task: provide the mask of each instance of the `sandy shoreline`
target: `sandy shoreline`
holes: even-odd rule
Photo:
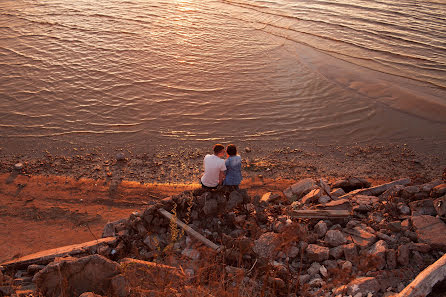
[[[243,175],[245,179],[254,177],[296,179],[304,177],[315,177],[338,178],[352,175],[379,180],[387,180],[404,177],[410,177],[414,180],[426,181],[441,175],[446,166],[446,151],[426,152],[404,143],[400,144],[372,144],[341,146],[337,145],[289,146],[249,146],[250,152],[244,150],[245,146],[238,146],[243,162]],[[128,180],[143,183],[197,183],[202,173],[202,159],[211,149],[201,147],[195,148],[186,147],[178,149],[164,147],[144,152],[127,148],[111,151],[105,151],[100,149],[79,147],[68,149],[62,152],[45,150],[36,152],[30,151],[18,153],[0,149],[0,173],[7,173],[12,171],[16,163],[20,162],[24,164],[23,174],[29,174],[69,176],[77,179],[82,178],[103,179],[110,181]],[[121,152],[126,160],[118,161],[116,157]]]

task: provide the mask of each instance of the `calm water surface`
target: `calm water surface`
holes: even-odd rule
[[[146,145],[208,141],[254,141],[258,140],[308,142],[370,142],[381,140],[423,141],[427,138],[446,143],[446,5],[444,1],[280,0],[268,1],[138,0],[78,1],[58,0],[52,1],[4,0],[0,2],[0,142],[4,148],[16,144],[33,146],[37,143],[92,144],[104,141],[118,147],[129,143]]]

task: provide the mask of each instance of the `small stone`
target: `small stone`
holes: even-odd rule
[[[307,284],[311,287],[321,287],[325,286],[326,283],[320,278],[317,278],[313,279]]]
[[[188,248],[187,248],[183,250],[181,254],[184,256],[188,257],[190,259],[194,260],[198,260],[200,257],[200,252],[194,249]]]
[[[323,266],[321,266],[319,271],[321,275],[325,278],[329,277],[328,276],[328,271],[326,267],[322,265]]]
[[[250,147],[245,147],[245,152],[250,153],[252,150]]]
[[[311,276],[309,274],[306,274],[298,276],[298,279],[300,284],[304,284],[308,283],[309,280],[310,282]]]
[[[206,201],[204,206],[203,208],[203,212],[208,216],[214,215],[218,213],[218,205],[217,200],[214,199],[210,199]]]
[[[343,246],[339,246],[337,247],[331,248],[329,252],[329,254],[332,258],[337,259],[341,258],[344,252]]]
[[[328,229],[327,224],[322,220],[315,225],[314,230],[318,237],[319,238],[320,238],[324,237]]]
[[[373,294],[377,293],[380,289],[380,287],[379,283],[376,278],[372,277],[359,277],[347,284],[347,294],[352,295],[357,293],[360,292],[364,294],[367,293],[373,293]]]
[[[395,269],[397,265],[397,252],[393,249],[388,249],[386,253],[386,260],[387,268],[393,270],[391,269]]]
[[[326,195],[322,195],[324,196],[319,197],[318,202],[321,204],[325,204],[329,202],[331,200],[329,196]]]
[[[405,266],[409,264],[409,259],[410,253],[409,244],[403,244],[405,245],[400,245],[398,248],[397,260],[400,265]]]
[[[343,248],[344,255],[346,260],[353,262],[357,259],[358,255],[357,248],[355,243],[351,243],[342,246]]]
[[[333,247],[334,247],[345,244],[347,240],[342,232],[338,230],[329,230],[326,234],[324,240],[324,242]]]
[[[330,194],[331,197],[339,197],[343,195],[345,195],[345,191],[341,188],[336,188],[332,190]]]
[[[118,152],[116,155],[116,160],[119,161],[124,161],[125,159],[125,154],[122,152]]]
[[[311,276],[313,276],[317,274],[318,273],[319,273],[321,266],[322,265],[317,262],[313,262],[311,266],[310,267],[309,269],[308,267],[307,273]]]
[[[24,168],[23,163],[19,163],[21,162],[17,163],[14,165],[14,169],[16,170],[20,170],[19,171],[23,169]]]
[[[314,244],[309,244],[306,250],[308,258],[310,261],[314,261],[321,262],[328,259],[329,257],[329,248],[321,246]]]
[[[342,264],[341,269],[347,271],[351,271],[353,267],[353,266],[352,262],[348,261],[346,261]]]
[[[369,249],[368,253],[373,259],[377,266],[375,267],[379,270],[383,269],[385,267],[386,263],[386,259],[387,243],[383,240],[379,240]]]
[[[436,198],[440,197],[446,194],[446,183],[444,183],[439,185],[438,185],[433,188],[430,194],[431,197]]]
[[[405,215],[409,215],[411,212],[411,210],[406,204],[402,203],[398,203],[397,208],[398,206],[398,212],[399,210],[400,214]]]
[[[115,227],[113,223],[108,222],[105,226],[104,229],[102,236],[103,238],[107,237],[111,237],[116,235],[115,231]]]

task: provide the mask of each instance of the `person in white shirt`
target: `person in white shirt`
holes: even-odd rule
[[[203,163],[204,167],[204,173],[201,179],[201,184],[204,189],[216,189],[218,185],[221,185],[225,177],[225,173],[226,169],[224,157],[226,152],[224,146],[220,144],[216,144],[213,149],[214,153],[213,155],[207,154],[204,159]]]

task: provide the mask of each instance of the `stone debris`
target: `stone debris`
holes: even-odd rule
[[[245,190],[225,191],[206,191],[199,189],[157,201],[124,219],[105,224],[103,236],[116,236],[100,245],[90,245],[89,252],[96,255],[64,254],[81,258],[48,258],[44,264],[31,257],[20,264],[6,263],[0,290],[5,290],[5,285],[15,285],[12,293],[27,289],[49,296],[64,294],[68,296],[132,296],[151,292],[155,295],[212,295],[212,280],[200,283],[204,275],[218,277],[218,283],[224,282],[225,289],[242,296],[255,296],[262,292],[269,296],[296,296],[304,294],[315,296],[390,296],[399,292],[420,272],[446,252],[446,225],[441,218],[445,215],[445,196],[441,194],[443,184],[436,181],[419,185],[410,185],[408,178],[371,188],[365,179],[349,178],[330,184],[323,180],[318,181],[308,178],[297,182],[283,192],[285,196],[270,192],[260,197],[250,197]],[[185,224],[199,234],[209,245],[191,236]],[[8,278],[6,272],[13,271],[14,277]],[[165,217],[163,211],[173,215]],[[307,215],[296,216],[299,211]],[[219,248],[208,248],[214,245]]]

